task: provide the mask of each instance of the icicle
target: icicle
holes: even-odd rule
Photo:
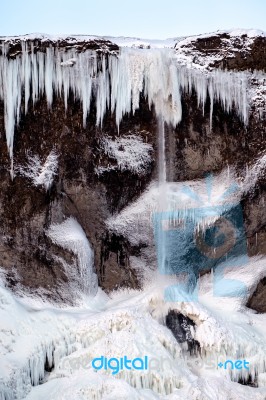
[[[208,73],[192,69],[178,64],[175,58],[174,50],[168,49],[136,49],[122,48],[119,55],[112,54],[99,56],[95,51],[88,50],[79,54],[75,48],[68,50],[51,46],[47,47],[45,53],[38,51],[34,54],[34,46],[26,41],[21,40],[22,53],[14,59],[8,58],[9,44],[3,42],[0,60],[0,99],[4,101],[6,139],[12,166],[14,132],[15,126],[20,121],[22,93],[24,93],[24,109],[27,114],[30,100],[34,104],[45,94],[48,106],[51,107],[54,95],[64,96],[65,109],[67,110],[69,95],[71,91],[75,99],[81,101],[83,109],[83,126],[86,127],[86,121],[90,111],[92,91],[96,94],[96,105],[97,111],[96,124],[102,126],[104,116],[108,110],[115,114],[118,129],[123,116],[130,112],[134,113],[139,107],[141,92],[146,96],[149,106],[153,106],[158,117],[162,117],[166,123],[175,126],[180,122],[182,117],[181,98],[181,91],[191,93],[192,89],[196,91],[198,99],[198,105],[204,108],[208,92],[211,100],[210,116],[210,126],[212,122],[213,108],[214,101],[219,101],[227,113],[234,106],[238,114],[246,125],[248,121],[248,112],[246,88],[247,84],[247,76],[243,73],[235,73],[217,70]]]

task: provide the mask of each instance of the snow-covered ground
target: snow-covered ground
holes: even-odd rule
[[[4,287],[0,286],[0,316],[1,320],[0,339],[1,360],[0,365],[0,399],[52,400],[101,399],[177,399],[218,400],[231,399],[266,399],[265,375],[266,371],[265,316],[256,314],[244,307],[245,298],[217,298],[212,295],[212,274],[201,277],[199,302],[177,302],[165,301],[163,295],[164,289],[175,282],[177,278],[161,276],[155,272],[151,281],[140,291],[120,291],[108,297],[99,290],[95,298],[84,297],[82,306],[78,308],[58,308],[26,298],[16,298]],[[185,346],[179,344],[165,325],[165,317],[169,309],[174,309],[184,314],[195,322],[194,338],[201,344],[201,354],[197,356],[190,355]],[[145,371],[133,370],[121,370],[117,375],[112,375],[112,370],[94,370],[91,364],[92,358],[101,357],[146,357],[158,361]],[[232,371],[219,368],[218,363],[227,360],[246,359],[249,363],[251,377],[258,376],[259,388],[253,388],[236,383],[241,378],[247,378],[247,370],[236,370]],[[254,269],[256,269],[256,281],[264,274],[265,260],[254,259],[247,265],[237,270],[237,278],[243,280],[250,289],[254,289]],[[228,270],[225,278],[235,278],[236,270]],[[49,366],[54,368],[50,373],[44,370],[45,362]]]

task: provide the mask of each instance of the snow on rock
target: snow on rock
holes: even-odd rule
[[[175,48],[178,58],[179,58],[191,66],[208,68],[214,66],[214,63],[224,60],[225,54],[227,58],[234,57],[236,53],[241,50],[246,56],[251,49],[251,46],[256,38],[260,37],[265,38],[266,36],[266,32],[260,30],[248,29],[237,29],[233,30],[219,30],[215,32],[187,37],[177,42]],[[219,44],[215,46],[207,47],[202,46],[201,51],[197,46],[198,43],[204,41],[204,39],[218,41]]]
[[[181,40],[185,38],[183,37],[171,38],[162,40],[154,39],[146,39],[127,37],[107,37],[105,38],[115,43],[120,47],[128,47],[144,49],[155,48],[174,48],[175,44]]]
[[[153,238],[152,213],[156,210],[159,194],[158,186],[153,182],[137,200],[130,205],[125,207],[121,212],[108,218],[106,222],[108,229],[126,237],[133,246],[138,246],[142,243],[152,245],[154,241]]]
[[[258,72],[255,68],[265,70],[265,65],[262,60],[265,58],[262,48],[261,53],[261,58],[258,52],[262,45],[258,43],[256,52],[252,47],[259,41],[265,41],[266,33],[262,31],[254,30],[243,30],[239,29],[231,31],[219,31],[212,33],[196,36],[188,37],[178,42],[175,47],[177,60],[182,64],[189,66],[190,68],[209,71],[219,68],[225,69],[231,67],[241,69],[252,69],[253,73],[247,74],[246,78],[248,81],[248,100],[252,109],[252,113],[262,119],[266,118],[265,110],[266,104],[266,76],[265,72]],[[257,59],[254,58],[257,53]]]
[[[56,151],[52,150],[49,154],[44,163],[42,163],[38,155],[28,155],[28,163],[24,166],[16,166],[15,170],[21,175],[25,177],[30,179],[34,186],[40,186],[44,187],[48,191],[51,187],[55,176],[56,176],[58,168],[58,156]]]
[[[248,37],[252,38],[260,36],[261,37],[266,37],[266,32],[258,29],[235,29],[227,31],[228,32],[230,36],[241,36],[245,35]]]
[[[143,142],[142,138],[136,135],[129,135],[127,136],[117,137],[113,139],[110,137],[104,137],[101,141],[100,146],[103,152],[108,155],[110,159],[115,161],[115,165],[101,166],[97,167],[96,172],[101,175],[103,172],[117,169],[122,171],[129,170],[129,171],[139,175],[145,174],[147,166],[151,163],[152,157],[153,148],[150,144]]]
[[[136,201],[126,207],[119,213],[108,218],[106,222],[108,229],[122,235],[127,238],[132,245],[137,246],[144,244],[150,246],[154,245],[153,217],[154,213],[161,212],[174,212],[177,219],[179,212],[182,218],[191,210],[198,207],[210,207],[221,206],[220,213],[227,211],[232,207],[240,202],[243,195],[252,189],[265,171],[266,165],[266,155],[261,155],[253,164],[246,166],[246,170],[236,173],[235,168],[226,169],[215,175],[211,175],[205,179],[181,182],[167,182],[163,185],[159,186],[156,182],[152,182]],[[216,210],[216,218],[206,217],[206,222],[214,222],[220,215]],[[163,202],[159,199],[163,191]],[[191,213],[190,218],[194,218]]]
[[[242,192],[247,193],[256,186],[257,181],[265,174],[266,164],[266,154],[260,156],[253,165],[247,166],[246,167],[244,178],[242,184]]]
[[[266,74],[259,72],[255,71],[250,77],[250,90],[249,95],[252,108],[254,115],[261,119],[266,119]]]
[[[12,43],[22,39],[24,41],[29,40],[33,41],[38,40],[45,43],[48,41],[55,43],[62,42],[67,43],[67,45],[74,45],[78,44],[82,42],[94,42],[102,43],[102,47],[104,51],[105,46],[105,42],[113,43],[121,47],[146,48],[173,48],[176,43],[185,37],[180,37],[164,39],[147,39],[131,37],[118,37],[108,36],[86,35],[52,35],[41,33],[33,33],[20,36],[15,36],[1,37],[0,35],[0,40],[4,40]]]
[[[93,251],[84,231],[78,222],[73,218],[69,218],[60,224],[54,224],[50,226],[46,233],[49,238],[56,244],[74,253],[78,258],[78,265],[80,277],[84,289],[87,294],[94,295],[97,291],[97,277],[93,270]]]

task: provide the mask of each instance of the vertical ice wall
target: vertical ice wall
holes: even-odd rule
[[[214,101],[220,101],[226,111],[230,111],[234,107],[243,121],[247,123],[248,117],[246,91],[246,77],[244,73],[216,71],[208,74],[178,64],[173,49],[138,49],[122,48],[119,54],[100,54],[95,51],[87,50],[79,53],[75,48],[69,50],[50,45],[45,52],[33,49],[33,42],[21,40],[22,52],[14,58],[8,56],[9,46],[8,42],[3,42],[0,54],[0,98],[4,103],[6,139],[11,161],[13,157],[14,128],[19,122],[21,113],[27,113],[29,102],[35,103],[43,94],[47,98],[48,107],[52,105],[54,94],[64,97],[65,105],[67,109],[70,90],[75,98],[81,101],[83,109],[83,121],[85,126],[90,110],[92,93],[95,93],[97,113],[97,125],[101,125],[106,111],[110,110],[115,113],[117,126],[126,113],[134,112],[139,108],[140,94],[144,93],[151,108],[152,104],[158,117],[162,117],[165,122],[174,126],[180,122],[182,116],[181,101],[181,91],[191,92],[193,88],[197,92],[199,106],[204,106],[208,93],[211,101],[211,117]]]

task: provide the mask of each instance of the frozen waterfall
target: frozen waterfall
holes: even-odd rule
[[[50,45],[45,52],[35,50],[32,42],[21,40],[22,52],[14,57],[8,57],[9,42],[3,42],[0,54],[0,98],[4,103],[5,125],[7,144],[11,160],[13,159],[13,146],[15,125],[19,123],[21,113],[27,113],[29,102],[36,103],[44,94],[49,107],[53,106],[53,95],[63,96],[66,110],[68,106],[69,93],[73,93],[75,99],[80,100],[83,108],[83,122],[85,127],[90,110],[92,93],[95,97],[97,111],[96,124],[101,126],[105,113],[109,110],[115,114],[117,127],[125,114],[132,112],[139,108],[141,92],[147,99],[150,107],[154,106],[157,117],[161,116],[166,123],[176,126],[180,121],[182,116],[181,99],[181,91],[190,92],[194,89],[197,93],[198,104],[203,108],[209,94],[211,107],[210,114],[212,119],[214,101],[220,101],[225,111],[230,111],[233,106],[244,123],[248,121],[247,87],[247,78],[245,73],[229,72],[218,70],[208,73],[193,69],[178,63],[173,49],[141,49],[121,48],[119,54],[113,53],[101,55],[95,51],[89,50],[80,53],[74,48],[68,50],[55,46]]]

